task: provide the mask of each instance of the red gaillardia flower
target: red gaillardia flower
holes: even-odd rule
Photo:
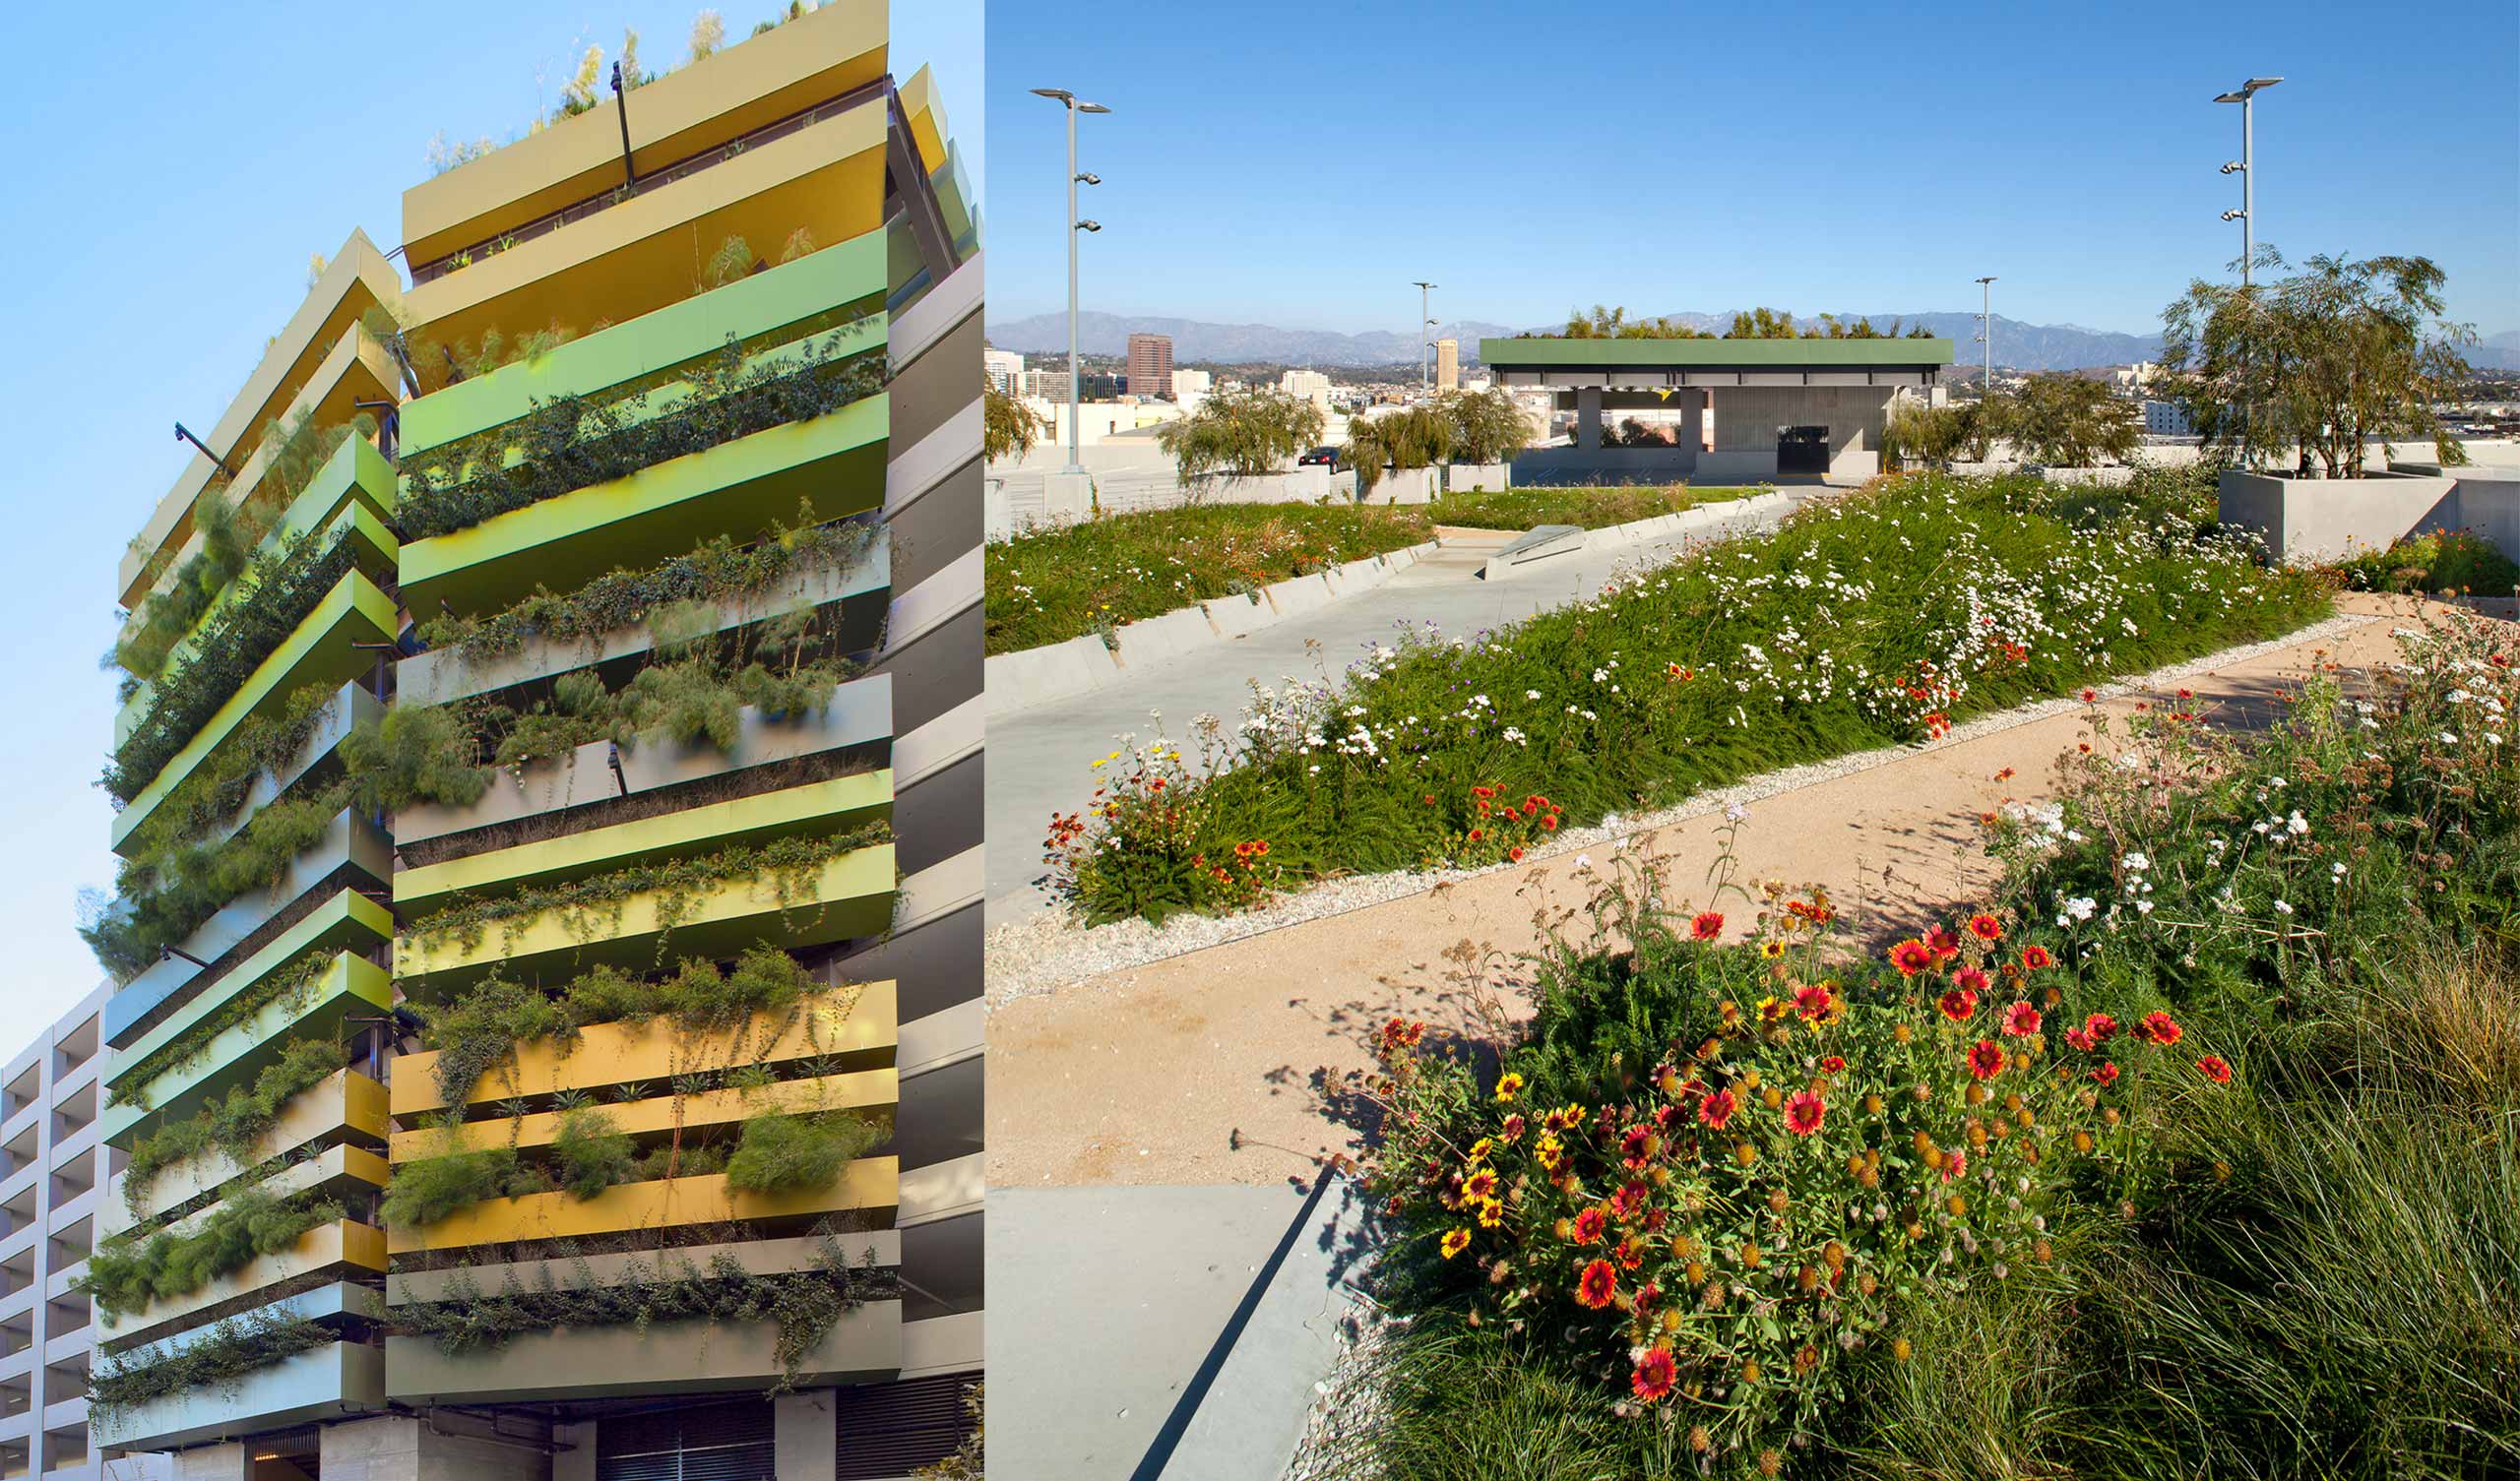
[[[1984,969],[1975,965],[1965,965],[1955,969],[1952,975],[1953,984],[1974,994],[1989,991],[1992,985],[1992,980]]]
[[[1963,1022],[1973,1017],[1977,1002],[1976,993],[1955,986],[1941,994],[1937,1002],[1938,1009],[1950,1021]]]
[[[2138,1037],[2167,1047],[2174,1045],[2183,1035],[2183,1030],[2165,1011],[2155,1010],[2144,1017],[2136,1031]]]
[[[1622,1164],[1631,1170],[1640,1170],[1648,1164],[1652,1154],[1655,1138],[1654,1128],[1644,1125],[1630,1127],[1623,1135],[1621,1141]]]
[[[1637,1361],[1632,1375],[1631,1388],[1636,1397],[1649,1403],[1658,1401],[1671,1392],[1675,1385],[1676,1369],[1672,1353],[1667,1348],[1656,1347],[1647,1349]]]
[[[2104,1086],[2111,1084],[2119,1078],[2119,1068],[2112,1062],[2105,1062],[2090,1073],[2090,1078]]]
[[[1825,1115],[1825,1105],[1821,1096],[1807,1089],[1796,1093],[1787,1100],[1784,1106],[1787,1128],[1797,1136],[1809,1137],[1820,1129]]]
[[[1699,942],[1710,942],[1716,940],[1722,932],[1725,918],[1722,913],[1715,911],[1705,911],[1695,915],[1691,924],[1691,936]]]
[[[2095,1043],[2105,1043],[2116,1033],[2118,1026],[2116,1020],[2107,1014],[2095,1013],[2087,1017],[2084,1026],[2085,1031]]]
[[[2013,1004],[2005,1013],[2003,1030],[2006,1034],[2014,1036],[2028,1036],[2039,1032],[2042,1022],[2042,1016],[2032,1004],[2025,1001]]]
[[[2004,1069],[2005,1057],[2003,1052],[1991,1039],[1981,1039],[1968,1051],[1967,1062],[1971,1075],[1980,1080],[1989,1079]]]
[[[1603,1207],[1596,1205],[1581,1210],[1574,1219],[1572,1226],[1575,1242],[1587,1245],[1598,1243],[1604,1238],[1607,1223],[1607,1213]]]
[[[1960,942],[1956,933],[1945,927],[1937,926],[1926,934],[1924,942],[1933,952],[1938,959],[1947,960],[1959,956]]]
[[[1698,1111],[1699,1120],[1712,1129],[1721,1131],[1726,1125],[1735,1109],[1737,1102],[1733,1092],[1728,1088],[1712,1091],[1702,1099]]]
[[[1931,968],[1936,959],[1933,950],[1921,940],[1911,938],[1895,944],[1888,953],[1888,961],[1904,976],[1913,977]]]
[[[1835,1002],[1833,991],[1826,983],[1801,986],[1796,990],[1795,999],[1799,1016],[1806,1020],[1816,1020],[1828,1015]]]
[[[2197,1069],[2217,1083],[2229,1083],[2232,1078],[2232,1070],[2229,1064],[2219,1056],[2207,1055],[2196,1062]]]
[[[2024,947],[2021,959],[2024,967],[2033,970],[2046,969],[2053,964],[2053,956],[2046,947],[2035,944]]]
[[[1824,1073],[1832,1075],[1843,1073],[1846,1068],[1847,1062],[1842,1055],[1828,1055],[1821,1060],[1820,1067]]]
[[[2003,933],[2001,922],[1992,914],[1982,912],[1971,916],[1967,924],[1971,934],[1984,941],[1990,942],[2000,941]]]
[[[1616,1271],[1607,1259],[1596,1258],[1585,1266],[1579,1277],[1576,1289],[1576,1298],[1581,1305],[1593,1310],[1603,1310],[1612,1305],[1616,1298]]]

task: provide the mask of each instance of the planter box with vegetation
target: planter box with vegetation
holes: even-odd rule
[[[382,1276],[387,1266],[385,1232],[371,1225],[338,1217],[314,1223],[281,1251],[260,1255],[185,1293],[152,1302],[138,1311],[121,1314],[98,1312],[97,1327],[100,1339],[118,1343],[146,1337],[195,1312],[225,1305],[280,1284],[326,1276],[358,1278]]]
[[[345,1137],[366,1145],[385,1145],[388,1135],[386,1087],[357,1070],[344,1068],[284,1104],[267,1129],[242,1145],[230,1149],[215,1143],[142,1177],[117,1173],[110,1196],[98,1208],[98,1230],[106,1238],[157,1219],[181,1206],[215,1193],[224,1185],[268,1163],[302,1155]]]
[[[119,1354],[101,1374],[103,1393],[91,1399],[92,1440],[96,1446],[158,1450],[218,1441],[233,1433],[242,1416],[270,1428],[316,1424],[384,1407],[386,1356],[383,1346],[351,1339],[346,1331],[383,1315],[382,1295],[367,1285],[332,1284],[241,1314],[237,1318]],[[108,1403],[102,1397],[127,1388],[147,1389],[152,1396]]]
[[[2384,549],[2406,536],[2443,527],[2457,480],[2449,476],[2386,473],[2348,478],[2295,478],[2232,469],[2219,474],[2219,515],[2222,525],[2259,535],[2274,560],[2304,565],[2332,562],[2361,552]]]
[[[390,943],[394,923],[389,907],[355,890],[346,888],[334,892],[209,985],[192,992],[199,969],[171,956],[141,974],[109,999],[103,1022],[104,1037],[119,1050],[105,1076],[105,1083],[116,1087],[146,1067],[149,1055],[230,1002],[267,995],[282,971],[318,953],[374,951]]]
[[[880,392],[811,421],[788,423],[503,514],[456,532],[412,541],[404,549],[403,594],[414,611],[476,614],[497,610],[542,586],[575,586],[618,568],[642,566],[723,535],[748,541],[806,508],[816,522],[843,519],[881,506],[888,428],[888,402]]]
[[[220,1005],[236,1005],[224,1013],[215,1009],[170,1019],[119,1059],[132,1069],[112,1085],[100,1135],[107,1144],[128,1147],[136,1127],[147,1117],[182,1120],[263,1071],[290,1037],[352,1038],[342,1020],[352,1016],[371,1018],[391,1012],[393,998],[387,969],[346,951],[291,965],[271,991],[244,998],[221,996]]]
[[[396,905],[406,912],[424,914],[459,895],[495,894],[547,887],[640,864],[686,858],[737,846],[752,847],[790,837],[845,832],[890,818],[894,799],[891,771],[884,769],[713,803],[466,855],[399,872],[394,883]]]
[[[752,864],[749,849],[741,868],[721,878],[700,870],[678,871],[674,883],[611,894],[570,886],[472,904],[410,921],[395,943],[395,975],[409,993],[434,996],[505,965],[524,972],[599,963],[654,963],[668,950],[677,956],[725,956],[769,935],[795,948],[876,935],[890,923],[898,892],[894,846],[885,840],[833,851],[792,849],[799,862]]]
[[[794,1016],[749,1018],[718,1034],[691,1040],[664,1018],[639,1022],[598,1022],[580,1029],[576,1043],[564,1046],[540,1038],[513,1045],[509,1058],[474,1081],[465,1101],[470,1107],[513,1099],[533,1100],[622,1084],[669,1082],[674,1075],[725,1069],[738,1044],[745,1064],[778,1067],[828,1055],[847,1063],[889,1062],[898,1037],[896,987],[888,981],[825,992],[806,999]],[[447,1109],[440,1077],[440,1051],[427,1050],[398,1058],[391,1109],[399,1121]]]
[[[615,1185],[587,1200],[565,1191],[489,1200],[426,1225],[401,1224],[389,1231],[390,1251],[397,1255],[570,1238],[589,1238],[663,1228],[787,1220],[801,1228],[834,1213],[886,1213],[896,1204],[898,1172],[895,1158],[880,1156],[853,1159],[838,1180],[822,1188],[779,1194],[745,1193],[729,1188],[724,1174],[711,1174]]]
[[[785,1383],[812,1387],[890,1381],[905,1367],[901,1301],[869,1301],[841,1315],[809,1349],[783,1355],[780,1325],[768,1320],[682,1322],[524,1333],[496,1348],[451,1355],[429,1338],[398,1335],[388,1338],[390,1396],[399,1402],[515,1402],[571,1397],[593,1387],[622,1396],[755,1389]],[[676,1355],[670,1366],[658,1361],[661,1351]]]
[[[276,649],[260,659],[163,764],[132,778],[140,785],[112,824],[111,840],[118,846],[149,819],[165,797],[249,719],[278,714],[301,687],[334,688],[375,667],[375,654],[354,645],[389,645],[399,627],[396,604],[364,574],[354,569],[342,577]]]

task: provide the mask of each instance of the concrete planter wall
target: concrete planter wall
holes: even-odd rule
[[[2287,478],[2236,470],[2220,474],[2217,512],[2223,525],[2258,533],[2274,560],[2294,564],[2310,564],[2345,557],[2358,550],[2382,548],[2411,533],[2460,525],[2454,491],[2460,480],[2444,475],[2385,473],[2358,479]]]

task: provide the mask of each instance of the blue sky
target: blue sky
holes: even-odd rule
[[[100,974],[74,930],[78,890],[111,885],[107,801],[94,785],[109,739],[113,685],[94,663],[115,631],[113,573],[122,548],[184,465],[172,421],[207,430],[303,294],[309,253],[333,254],[355,225],[388,251],[400,240],[400,191],[424,176],[430,137],[505,139],[550,102],[590,41],[616,55],[625,24],[642,31],[641,62],[654,69],[681,60],[698,3],[542,4],[508,0],[406,9],[329,5],[29,7],[10,24],[16,65],[0,101],[0,151],[11,162],[0,258],[0,626],[8,654],[0,694],[15,722],[0,726],[0,939],[10,943],[10,987],[0,994],[0,1059],[93,987]],[[983,179],[980,0],[918,0],[898,7],[891,57],[898,77],[931,63],[976,185]],[[717,0],[729,35],[742,36],[785,0]]]
[[[2448,272],[2452,313],[2488,334],[2520,328],[2520,9],[2507,0],[2430,4],[2398,13],[2332,4],[1543,5],[1460,0],[1445,4],[1335,4],[1297,21],[1284,6],[1201,6],[1195,25],[1006,3],[990,10],[990,318],[1000,321],[1064,308],[1063,137],[1057,108],[1025,90],[1062,85],[1116,110],[1084,122],[1083,167],[1104,177],[1083,210],[1106,228],[1086,240],[1083,300],[1089,308],[1312,329],[1410,331],[1420,278],[1439,282],[1435,314],[1534,326],[1600,299],[1651,313],[1771,304],[1803,312],[1976,310],[1978,275],[1997,274],[1996,311],[2021,320],[2145,333],[2190,277],[2218,275],[2238,253],[2236,182],[2216,169],[2238,153],[2239,109],[2209,100],[2254,74],[2288,78],[2257,103],[2259,235],[2297,260],[2318,251],[2429,254]]]

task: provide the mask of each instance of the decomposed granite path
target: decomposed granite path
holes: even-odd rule
[[[1613,848],[1668,862],[1671,893],[1690,899],[1720,852],[1724,814],[1714,809],[1520,867],[1463,878],[1428,890],[1024,996],[1001,999],[991,1012],[987,1180],[998,1187],[1108,1184],[1271,1183],[1312,1177],[1318,1157],[1358,1145],[1342,1087],[1371,1061],[1364,1040],[1393,1014],[1464,1028],[1470,1008],[1455,980],[1459,958],[1486,948],[1512,955],[1537,944],[1536,911],[1568,909],[1588,893],[1577,877],[1584,860],[1606,866]],[[2085,733],[2078,705],[2013,723],[1978,721],[1942,741],[1753,801],[1735,846],[1741,876],[1825,886],[1858,932],[1866,920],[1917,919],[1987,886],[1996,872],[1979,846],[1978,816],[2006,797],[2040,800],[2052,783],[2054,762]],[[2324,633],[2181,674],[2214,724],[2258,724],[2321,652],[2357,670],[2396,656],[2391,617],[2415,610],[2406,600],[2349,595]],[[2137,702],[2132,694],[2102,706],[2122,714]]]

